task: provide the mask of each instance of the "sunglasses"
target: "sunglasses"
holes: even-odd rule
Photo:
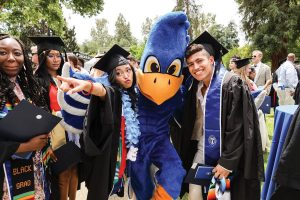
[[[256,58],[256,55],[255,55],[253,56],[252,57],[252,58]]]

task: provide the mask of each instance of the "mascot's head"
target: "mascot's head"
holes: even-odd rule
[[[137,80],[139,89],[143,95],[158,105],[173,97],[178,91],[183,80],[182,70],[183,66],[185,51],[190,39],[187,31],[190,25],[186,15],[184,12],[172,12],[163,16],[153,25],[141,59],[140,70],[137,71]]]

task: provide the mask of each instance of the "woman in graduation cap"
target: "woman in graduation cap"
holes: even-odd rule
[[[217,194],[219,199],[222,195],[228,196],[229,190],[232,200],[260,200],[260,180],[264,178],[263,158],[260,135],[258,124],[256,109],[253,100],[247,87],[237,75],[227,71],[221,62],[222,55],[228,52],[222,45],[207,32],[205,31],[186,49],[186,62],[192,79],[187,80],[187,93],[185,99],[182,116],[182,122],[178,122],[182,126],[172,127],[173,136],[173,142],[182,160],[186,170],[191,172],[196,168],[201,170],[200,164],[211,167],[214,178],[211,183],[208,195],[208,199],[217,199],[215,195]],[[209,184],[199,183],[199,179],[187,176],[186,182],[191,184],[184,184],[182,188],[182,196],[185,192],[189,192],[189,196],[191,200],[202,199],[202,192],[205,187],[207,192]],[[230,189],[228,184],[223,185],[223,183],[230,181]],[[215,184],[221,185],[219,188],[215,188]],[[199,184],[203,184],[201,188]],[[214,190],[218,190],[216,194]]]
[[[24,143],[20,142],[3,140],[0,137],[0,199],[18,199],[21,197],[28,199],[49,199],[49,190],[46,189],[48,184],[42,162],[42,153],[40,150],[47,144],[48,134],[43,133],[42,135],[35,137]],[[5,117],[8,112],[23,99],[27,100],[40,107],[44,107],[47,111],[46,101],[41,97],[42,90],[33,76],[33,71],[29,59],[25,50],[24,46],[19,39],[13,38],[8,35],[0,36],[0,118]],[[27,153],[28,157],[20,157],[20,153]],[[17,124],[23,122],[15,122]]]
[[[71,78],[58,77],[59,80],[63,81],[61,88],[64,92],[73,93],[83,91],[92,95],[91,98],[87,115],[86,134],[84,134],[84,150],[88,158],[86,171],[87,173],[86,183],[88,190],[88,200],[108,199],[109,195],[116,194],[123,196],[124,176],[126,165],[126,159],[133,161],[136,159],[138,138],[140,134],[139,125],[137,118],[137,95],[135,91],[136,77],[133,67],[129,66],[129,61],[125,58],[130,54],[116,44],[96,63],[95,67],[108,73],[108,76],[111,86],[103,86],[102,84]]]
[[[45,91],[43,95],[46,100],[49,110],[53,113],[60,113],[61,109],[57,99],[58,90],[58,86],[59,82],[56,77],[61,74],[64,63],[64,59],[62,54],[64,51],[64,47],[65,45],[61,38],[56,36],[38,36],[36,37],[28,37],[37,45],[39,60],[39,67],[35,74]],[[61,150],[59,154],[60,158],[56,157],[55,162],[57,163],[52,165],[51,176],[52,182],[51,186],[53,199],[68,200],[66,199],[75,200],[76,198],[76,194],[78,186],[78,165],[80,155],[78,153],[79,147],[69,144],[69,142],[79,143],[77,140],[73,139],[72,135],[68,135],[62,127],[56,134],[64,134],[68,147],[64,146]],[[73,147],[73,151],[69,152],[64,152],[69,148]],[[69,160],[67,161],[61,159],[68,156]],[[63,162],[69,162],[65,164]]]

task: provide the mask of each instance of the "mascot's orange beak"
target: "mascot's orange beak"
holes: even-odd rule
[[[143,73],[140,69],[136,71],[137,81],[138,86],[142,94],[150,100],[159,105],[163,103],[175,95],[179,89],[183,81],[183,74],[179,77],[173,76],[168,74],[154,73]]]

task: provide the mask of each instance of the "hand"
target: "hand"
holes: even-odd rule
[[[59,76],[57,76],[57,79],[61,81],[62,81],[62,83],[59,88],[63,91],[66,92],[68,93],[66,94],[72,94],[78,92],[83,91],[83,90],[87,92],[91,89],[91,85],[90,82],[82,80],[80,80],[72,78],[67,78]]]
[[[227,178],[230,173],[231,172],[227,170],[220,165],[219,164],[213,169],[214,175],[214,177],[217,178],[221,179],[223,178]]]
[[[127,154],[127,158],[125,158],[132,161],[136,161],[137,154],[138,150],[139,149],[132,146],[129,148],[129,150]]]
[[[28,142],[22,143],[20,145],[17,151],[17,153],[27,152],[32,151],[40,150],[41,149],[47,144],[48,140],[48,134],[43,134],[45,135],[40,135],[30,139]]]

